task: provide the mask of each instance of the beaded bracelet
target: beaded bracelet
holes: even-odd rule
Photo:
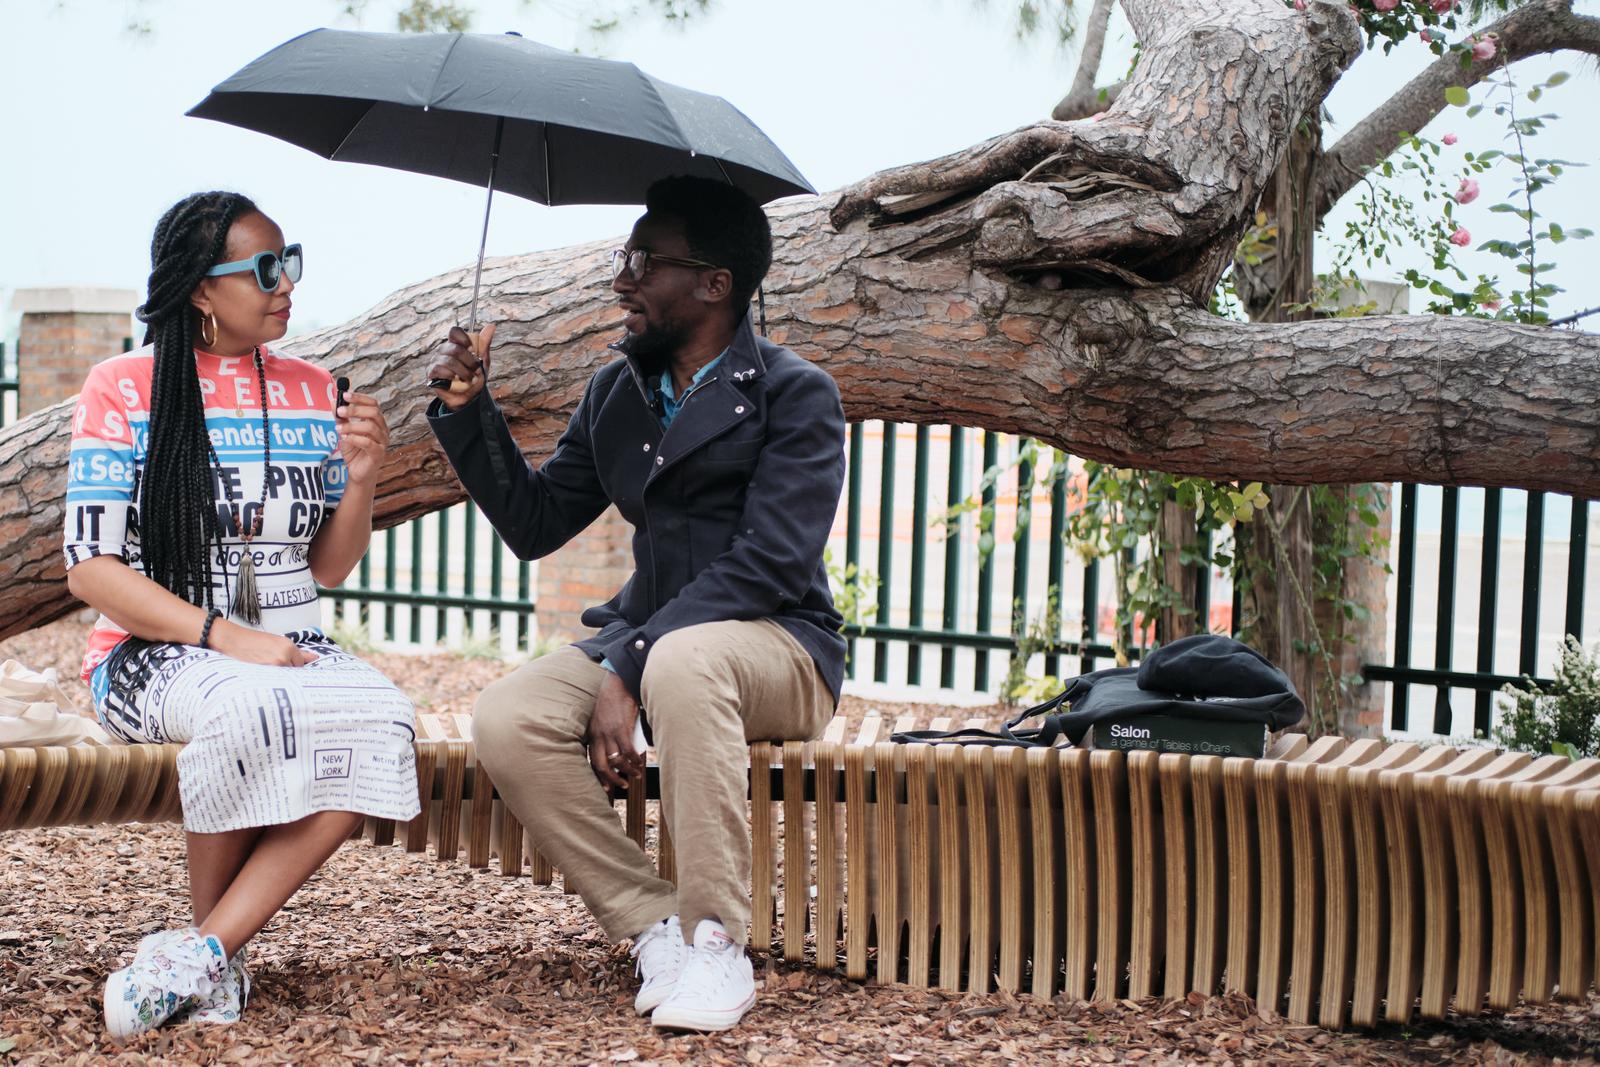
[[[208,610],[206,618],[201,631],[198,647],[209,648],[209,637],[213,624],[223,613],[218,609],[213,607]]]

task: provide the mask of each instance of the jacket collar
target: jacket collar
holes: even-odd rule
[[[719,376],[729,381],[742,384],[765,374],[766,364],[761,354],[751,315],[747,313],[740,322],[728,347],[721,356],[722,362],[719,368]],[[631,335],[626,335],[607,347],[626,356],[630,372],[647,406],[655,410],[653,390],[646,375],[631,350]]]

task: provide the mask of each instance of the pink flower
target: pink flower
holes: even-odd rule
[[[1447,145],[1453,145],[1457,143],[1458,139],[1457,135],[1453,133],[1446,133],[1442,139],[1443,144]]]
[[[1419,38],[1425,43],[1429,43],[1432,41],[1432,37],[1430,33],[1427,29],[1419,30]]]
[[[1459,228],[1450,235],[1449,239],[1450,243],[1463,247],[1467,246],[1471,240],[1470,232],[1464,228]]]
[[[1496,299],[1490,299],[1482,302],[1480,306],[1485,310],[1492,313],[1499,311],[1502,305],[1500,300]]]
[[[1476,40],[1471,49],[1472,55],[1476,60],[1489,60],[1496,54],[1497,47],[1494,38],[1485,36]]]
[[[1443,14],[1449,12],[1454,6],[1455,0],[1431,0],[1431,8],[1434,13],[1439,14]]]
[[[1298,11],[1306,11],[1306,0],[1294,0],[1294,8]]]
[[[1374,8],[1380,12],[1385,12],[1392,11],[1398,4],[1398,0],[1373,0]]]
[[[1457,202],[1464,205],[1470,203],[1479,196],[1480,188],[1476,181],[1469,178],[1462,178],[1456,197]]]

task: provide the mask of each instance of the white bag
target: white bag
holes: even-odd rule
[[[111,738],[96,722],[70,711],[71,704],[59,685],[55,670],[34,671],[13,660],[7,660],[0,668],[0,748],[80,744],[111,744]]]

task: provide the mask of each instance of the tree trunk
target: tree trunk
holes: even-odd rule
[[[767,288],[771,335],[826,368],[839,383],[850,418],[977,426],[1019,434],[1115,465],[1278,483],[1414,480],[1600,494],[1600,339],[1581,334],[1468,320],[1405,317],[1250,325],[1214,318],[1203,306],[1285,148],[1290,121],[1318,103],[1359,48],[1353,19],[1343,5],[1320,0],[1304,15],[1277,1],[1126,0],[1124,7],[1143,45],[1141,63],[1112,108],[1094,121],[1041,123],[939,161],[882,173],[842,192],[772,208],[777,254]],[[500,322],[493,387],[530,459],[546,456],[595,370],[610,359],[617,318],[601,261],[610,242],[491,261],[484,272],[483,316]],[[459,501],[463,492],[434,444],[423,417],[426,356],[466,305],[471,272],[462,269],[399,292],[356,321],[300,339],[287,347],[378,396],[393,426],[374,516],[382,527]],[[57,617],[70,608],[59,551],[70,407],[61,404],[0,432],[0,538],[16,547],[0,563],[0,638]]]
[[[1194,509],[1184,508],[1174,500],[1162,501],[1160,517],[1159,558],[1162,583],[1177,596],[1177,603],[1162,608],[1157,621],[1157,640],[1164,643],[1209,630],[1208,620],[1198,617],[1199,583],[1210,579],[1209,567],[1183,564],[1183,553],[1193,548],[1197,539],[1196,516]]]
[[[1314,606],[1314,525],[1309,495],[1281,485],[1268,486],[1269,506],[1257,520],[1249,540],[1254,556],[1245,566],[1253,580],[1249,589],[1257,620],[1256,645],[1265,655],[1284,669],[1307,705],[1307,725],[1317,734],[1333,721],[1324,705],[1329,692],[1317,653],[1323,643]],[[1308,305],[1315,287],[1314,240],[1317,223],[1312,204],[1320,151],[1321,125],[1318,109],[1314,107],[1297,123],[1289,142],[1289,149],[1262,201],[1269,206],[1268,224],[1276,228],[1274,251],[1259,267],[1240,272],[1256,276],[1249,289],[1247,306],[1252,322],[1305,322],[1313,317]]]

